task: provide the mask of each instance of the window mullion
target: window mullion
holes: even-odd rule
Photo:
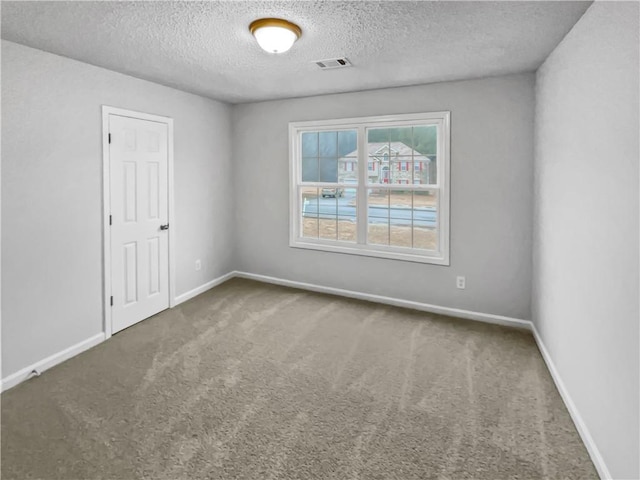
[[[414,227],[415,207],[415,196],[414,191],[411,191],[411,247],[414,248]],[[412,172],[412,180],[413,178],[413,173],[415,172]]]
[[[357,244],[367,244],[367,224],[368,198],[367,193],[368,167],[366,129],[364,126],[359,126],[357,130],[358,132],[357,136],[358,166],[357,214]]]

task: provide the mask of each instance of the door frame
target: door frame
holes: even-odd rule
[[[103,231],[102,235],[103,245],[103,299],[104,331],[106,340],[112,336],[112,314],[110,300],[112,294],[111,275],[111,240],[109,218],[111,213],[110,204],[110,160],[109,137],[109,115],[115,115],[167,124],[168,135],[167,139],[168,167],[168,222],[170,226],[168,233],[169,263],[169,308],[173,308],[175,304],[175,233],[174,210],[174,154],[173,119],[169,117],[135,111],[106,105],[102,105],[102,127],[103,195]]]

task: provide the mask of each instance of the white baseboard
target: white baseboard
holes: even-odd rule
[[[236,272],[233,271],[226,274],[216,278],[202,285],[191,290],[176,297],[174,306],[176,306],[226,281],[234,277]]]
[[[102,332],[89,338],[22,369],[2,379],[1,388],[3,392],[28,379],[32,373],[34,369],[41,373],[63,362],[68,359],[77,355],[97,345],[105,340],[105,334]]]
[[[489,323],[521,328],[528,330],[532,329],[531,321],[497,315],[477,312],[454,308],[440,306],[424,303],[377,295],[301,282],[245,272],[237,271],[234,273],[236,277],[244,278],[274,284],[307,290],[316,292],[325,293],[379,303],[450,316]]]
[[[585,423],[575,405],[559,373],[534,324],[532,324],[533,335],[544,360],[554,382],[560,394],[582,440],[601,479],[611,479],[612,477],[601,454],[594,441]]]

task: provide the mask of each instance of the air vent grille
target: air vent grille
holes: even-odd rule
[[[330,69],[343,68],[353,66],[347,58],[336,58],[332,59],[322,60],[314,62],[320,69]]]

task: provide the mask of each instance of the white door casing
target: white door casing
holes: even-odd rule
[[[169,216],[171,124],[170,119],[131,112],[113,112],[103,108],[107,132],[107,157],[105,161],[105,189],[105,208],[109,216],[108,228],[105,232],[105,330],[107,334],[115,333],[159,312],[170,306],[170,259]]]

